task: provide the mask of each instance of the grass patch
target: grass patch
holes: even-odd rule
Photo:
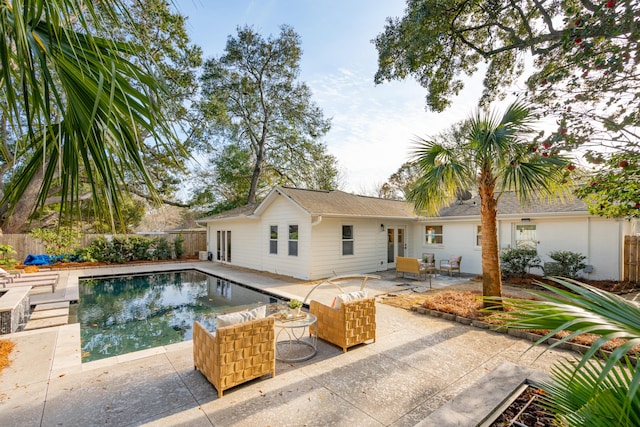
[[[15,346],[15,342],[8,340],[0,340],[0,373],[6,367],[10,365],[9,356]]]

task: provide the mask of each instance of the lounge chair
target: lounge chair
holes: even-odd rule
[[[275,334],[273,317],[266,317],[232,325],[217,328],[213,334],[204,328],[202,324],[196,321],[193,327],[193,348],[194,368],[199,370],[214,386],[218,392],[218,396],[222,397],[225,390],[250,380],[269,374],[275,377]]]
[[[348,275],[334,277],[322,282],[314,287],[307,295],[305,303],[313,291],[320,285],[331,284],[338,288],[342,293],[335,298],[341,300],[339,307],[335,308],[313,300],[309,302],[309,312],[317,317],[316,323],[310,327],[311,332],[319,338],[341,347],[344,353],[350,347],[372,340],[374,343],[376,339],[376,311],[375,298],[366,296],[364,289],[369,278],[379,279],[379,276],[367,275]],[[334,282],[347,279],[362,279],[360,291],[347,293]]]
[[[6,288],[30,286],[33,288],[47,286],[51,286],[53,294],[55,292],[59,277],[57,274],[47,275],[32,275],[28,274],[24,276],[19,276],[10,274],[3,270],[2,271],[7,274],[0,273],[0,287]]]

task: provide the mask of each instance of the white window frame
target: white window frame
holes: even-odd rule
[[[424,230],[424,237],[423,241],[426,246],[444,246],[444,225],[425,225]],[[440,232],[437,234],[437,228],[440,228]],[[441,241],[437,242],[439,236]],[[430,235],[432,240],[430,243]]]
[[[538,243],[537,236],[538,232],[536,224],[514,224],[514,248],[531,248],[531,245],[519,245],[519,242],[533,242],[533,247],[537,252],[539,241]],[[519,231],[519,227],[532,227],[535,232],[535,236],[534,239],[524,239],[520,240],[518,239]]]
[[[474,226],[474,244],[476,248],[481,248],[482,244],[482,232],[481,225],[477,224],[475,225]]]
[[[288,255],[297,257],[299,252],[298,250],[299,246],[299,224],[288,224]],[[295,239],[292,239],[292,227],[295,227],[296,231],[295,232],[296,234]],[[295,253],[291,250],[295,247]]]
[[[342,256],[351,256],[355,255],[355,230],[354,225],[350,224],[343,224],[341,227],[341,246]],[[351,238],[345,238],[345,232],[344,234],[345,227],[350,227],[351,231]],[[350,244],[351,244],[350,248],[352,253],[345,253],[345,244]]]
[[[269,254],[272,255],[277,255],[278,253],[278,225],[270,225],[269,228]],[[273,236],[274,228],[275,230],[275,239]]]

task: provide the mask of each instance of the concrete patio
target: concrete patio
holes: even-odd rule
[[[346,353],[327,343],[318,340],[318,354],[308,361],[297,363],[276,362],[276,377],[264,377],[228,390],[220,400],[214,388],[193,366],[191,341],[81,364],[80,327],[75,324],[2,336],[16,342],[11,365],[0,374],[0,426],[88,426],[93,425],[214,426],[353,426],[476,425],[486,413],[502,399],[503,392],[524,378],[547,373],[555,361],[574,354],[564,350],[552,350],[542,354],[542,348],[529,349],[531,342],[510,336],[427,316],[379,303],[377,307],[377,342],[353,347]],[[229,268],[209,262],[152,265],[154,271],[182,268],[194,268],[287,297],[303,298],[313,286],[309,283],[262,275],[249,271]],[[76,295],[79,277],[91,275],[131,273],[150,270],[149,265],[85,269],[66,272],[57,295],[37,296],[40,300],[50,301]],[[367,285],[369,292],[378,295],[429,290],[428,283],[410,279],[396,279],[393,272],[384,274],[383,280],[370,280]],[[336,293],[331,287],[320,287],[313,294],[314,299],[330,301]],[[442,288],[466,280],[437,276],[433,281],[433,288]],[[343,288],[356,291],[360,281],[348,281]]]

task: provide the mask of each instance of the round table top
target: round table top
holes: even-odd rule
[[[300,312],[302,316],[304,313],[304,317],[292,318],[283,318],[279,316],[279,313],[274,314],[275,320],[275,325],[278,327],[290,328],[305,327],[309,326],[313,324],[317,321],[317,317],[313,314],[304,312]]]

